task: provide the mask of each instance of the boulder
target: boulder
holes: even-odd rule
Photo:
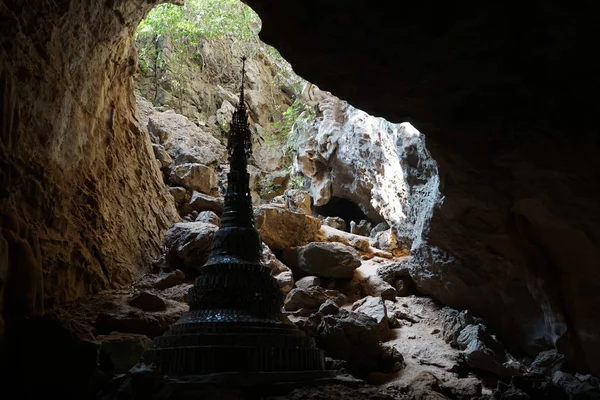
[[[133,295],[128,302],[132,306],[148,312],[161,311],[165,310],[167,306],[164,300],[159,296],[155,294],[151,293],[147,291],[142,291]]]
[[[552,376],[553,373],[561,369],[566,360],[565,356],[554,349],[545,351],[539,353],[531,365],[531,370],[536,373],[548,376]]]
[[[155,157],[159,163],[160,168],[162,169],[171,167],[173,165],[173,161],[169,154],[167,152],[162,145],[156,144],[152,144],[152,147]]]
[[[297,281],[296,282],[295,286],[299,288],[306,289],[315,286],[320,286],[321,284],[321,280],[319,277],[315,276],[306,276]]]
[[[221,197],[214,197],[206,194],[195,191],[192,194],[192,195],[189,203],[192,209],[199,212],[208,211],[212,211],[218,215],[222,215],[224,204],[224,199]]]
[[[340,217],[326,217],[323,221],[323,225],[326,225],[338,230],[343,231],[347,231],[347,229],[346,222]]]
[[[355,269],[361,265],[361,260],[357,257],[353,248],[339,243],[315,242],[307,245],[284,250],[283,255],[284,262],[293,268],[299,268],[309,274],[325,278],[344,279],[352,279]]]
[[[218,229],[216,225],[200,222],[181,222],[175,224],[169,228],[165,235],[164,244],[166,248],[166,261],[168,266],[173,269],[194,270],[202,266],[207,261],[214,234]]]
[[[356,222],[352,221],[350,223],[350,232],[357,235],[364,236],[368,237],[371,233],[372,227],[371,223],[366,220],[361,220],[357,225]]]
[[[201,211],[198,215],[195,220],[195,222],[200,222],[212,224],[218,226],[220,225],[220,218],[215,212],[211,211]]]
[[[309,193],[303,190],[293,189],[289,189],[284,192],[284,195],[287,200],[287,204],[290,211],[302,213],[306,215],[311,216],[311,199]]]
[[[299,288],[295,288],[290,291],[285,298],[284,307],[285,311],[295,311],[303,308],[316,310],[329,298],[324,289],[319,286],[314,286],[305,289]]]
[[[171,168],[171,172],[169,176],[169,180],[172,185],[177,185],[185,187],[189,190],[193,190],[201,192],[201,193],[210,194],[215,187],[215,172],[212,168],[202,164],[194,163],[185,163]]]
[[[385,340],[389,334],[389,320],[385,303],[383,299],[379,297],[368,296],[353,303],[352,308],[353,311],[362,313],[372,318],[377,322],[379,329],[381,339]]]
[[[377,369],[378,363],[377,358],[382,354],[383,350],[380,345],[379,336],[379,328],[376,321],[367,315],[342,309],[336,315],[324,315],[319,323],[315,339],[317,346],[325,351],[327,356],[337,359],[346,360],[348,364],[348,371],[359,376],[364,375]]]
[[[180,284],[185,282],[186,278],[185,274],[180,270],[176,269],[161,277],[152,284],[152,287],[159,290],[163,290]]]
[[[170,287],[162,291],[161,294],[164,298],[175,301],[187,304],[189,299],[189,291],[194,285],[190,283],[182,283],[177,285]]]
[[[327,225],[322,225],[320,231],[320,237],[323,241],[332,242],[338,242],[352,247],[362,252],[370,252],[370,246],[369,241],[367,238],[340,230]]]
[[[294,280],[293,275],[291,271],[284,271],[274,275],[275,280],[276,279],[279,286],[284,295],[287,295],[292,289],[294,285]]]
[[[460,311],[447,307],[442,308],[443,324],[443,336],[445,341],[454,347],[458,347],[457,339],[463,329],[467,326],[482,323],[481,319],[473,317],[467,310]]]
[[[320,306],[318,311],[324,315],[330,315],[335,314],[339,312],[339,306],[333,300],[329,299],[328,299]]]
[[[264,243],[262,243],[261,263],[271,269],[271,275],[276,275],[283,272],[290,272],[291,270],[284,264],[278,259],[276,257],[268,246]]]
[[[126,373],[135,365],[139,362],[145,350],[152,347],[152,341],[145,335],[129,333],[113,332],[107,335],[99,335],[95,338],[101,343],[100,356],[100,366],[102,369],[109,370],[116,374],[122,374]]]
[[[469,325],[462,330],[457,339],[458,347],[462,350],[467,362],[471,367],[487,371],[501,377],[508,377],[516,375],[522,375],[525,371],[525,367],[509,355],[505,350],[502,344],[494,337],[488,333],[486,327],[480,323],[473,325]]]
[[[172,187],[169,187],[168,190],[169,192],[173,197],[176,203],[180,204],[187,203],[189,199],[189,196],[187,190],[183,187],[176,186]]]
[[[191,156],[196,160],[200,160],[202,164],[209,165],[216,165],[226,160],[226,147],[217,139],[184,116],[177,113],[172,110],[168,110],[164,112],[152,112],[148,117],[148,130],[150,135],[158,138],[160,143],[170,155],[174,159],[178,162],[191,160]]]
[[[255,223],[262,239],[268,246],[274,249],[283,249],[294,246],[299,246],[316,240],[321,226],[321,221],[316,218],[286,210],[270,205],[264,205],[255,209]]]

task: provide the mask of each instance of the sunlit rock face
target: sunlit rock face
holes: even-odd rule
[[[136,67],[136,52],[131,39],[135,27],[152,5],[145,1],[63,2],[41,2],[36,5],[10,1],[0,1],[0,18],[3,22],[0,37],[0,106],[3,114],[0,125],[0,293],[2,314],[8,325],[15,318],[42,313],[45,301],[68,301],[101,288],[129,284],[157,253],[162,233],[176,217],[172,200],[166,194],[147,134],[142,130],[136,108],[131,77]]]
[[[563,4],[523,5],[516,9],[506,4],[441,4],[429,2],[402,2],[400,14],[391,8],[399,5],[360,1],[344,8],[313,0],[293,3],[262,0],[247,0],[263,19],[262,39],[277,48],[300,75],[368,113],[395,122],[409,121],[427,135],[427,146],[439,168],[442,202],[434,206],[423,239],[426,246],[413,247],[413,277],[422,290],[457,308],[467,308],[493,326],[508,345],[533,354],[541,348],[556,346],[568,356],[572,368],[600,373],[600,271],[598,257],[600,250],[600,163],[596,116],[600,110],[600,103],[592,101],[600,91],[599,62],[593,55],[596,27],[600,18],[596,4],[576,5]]]
[[[422,213],[427,204],[430,219],[431,209],[439,196],[437,167],[425,147],[425,137],[409,123],[394,124],[361,111],[327,92],[321,91],[309,83],[303,92],[306,101],[318,108],[317,118],[308,120],[301,117],[294,128],[298,135],[296,164],[298,169],[309,178],[308,185],[315,206],[321,206],[329,202],[333,197],[347,199],[357,204],[373,223],[385,221],[391,226],[402,247],[410,249],[413,239],[421,233],[424,218],[429,219]]]

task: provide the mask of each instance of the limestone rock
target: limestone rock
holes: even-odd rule
[[[369,240],[365,237],[342,231],[327,225],[322,225],[320,231],[320,236],[324,241],[333,242],[338,242],[352,247],[362,252],[370,252],[370,245]]]
[[[169,299],[175,301],[187,304],[189,299],[189,291],[194,285],[190,283],[182,283],[177,285],[169,287],[161,292],[161,294],[165,299]]]
[[[510,356],[505,350],[502,344],[489,334],[484,325],[478,324],[476,325],[469,325],[463,329],[457,339],[457,344],[464,354],[467,362],[471,367],[488,371],[493,373],[498,376],[505,377],[524,374],[525,370],[524,366],[519,363]]]
[[[190,190],[198,191],[209,195],[215,187],[215,173],[213,169],[203,164],[191,163],[187,163],[172,167],[169,179],[170,182],[175,185],[180,185]]]
[[[97,336],[97,340],[101,342],[101,366],[102,368],[103,359],[108,361],[110,370],[117,374],[127,373],[131,368],[139,362],[142,357],[143,352],[147,349],[152,347],[152,342],[148,337],[144,335],[128,333],[113,332],[107,335],[101,335]]]
[[[198,215],[195,220],[195,222],[200,222],[212,224],[218,226],[220,225],[220,218],[215,212],[211,211],[201,211]]]
[[[134,294],[129,301],[129,304],[134,307],[138,308],[144,311],[154,312],[155,311],[161,311],[165,310],[167,306],[164,300],[159,296],[155,294],[151,293],[147,291],[141,291],[141,292]]]
[[[181,204],[185,203],[189,201],[189,197],[188,193],[186,189],[182,187],[174,186],[176,187],[169,187],[168,190],[169,192],[173,197],[176,203]]]
[[[313,286],[305,289],[299,288],[295,288],[290,291],[287,296],[284,303],[284,309],[288,311],[295,311],[303,308],[316,310],[329,298],[324,289],[318,286]]]
[[[269,205],[265,205],[255,209],[255,220],[256,226],[259,231],[261,238],[268,246],[274,249],[283,249],[293,246],[300,246],[315,240],[318,235],[321,226],[321,222],[319,219],[302,214],[289,211]]]
[[[290,272],[290,269],[278,259],[276,257],[268,246],[264,243],[262,243],[261,259],[261,263],[271,269],[271,274],[276,275],[283,272]]]
[[[152,287],[159,290],[163,290],[180,284],[185,282],[186,278],[185,274],[181,270],[175,269],[177,270],[172,271],[156,280],[152,285]]]
[[[553,373],[561,369],[561,368],[565,362],[566,357],[562,354],[558,353],[555,349],[544,351],[539,353],[531,365],[532,371],[543,375],[552,376]]]
[[[192,209],[200,212],[205,211],[212,211],[218,215],[222,215],[224,204],[224,199],[221,197],[214,197],[200,192],[194,191],[191,196],[190,205]]]
[[[287,295],[292,289],[294,285],[294,280],[293,275],[291,271],[284,271],[274,275],[275,280],[276,279],[279,286],[284,295]]]
[[[386,338],[389,334],[389,319],[387,313],[387,309],[383,299],[379,297],[368,296],[356,301],[352,306],[353,311],[362,313],[376,320],[382,340]]]
[[[355,270],[362,264],[351,247],[338,243],[315,242],[304,246],[285,249],[283,255],[283,260],[293,268],[297,267],[310,274],[325,278],[344,279],[351,279]]]
[[[447,307],[442,308],[443,322],[443,336],[445,341],[454,347],[458,347],[458,343],[457,340],[463,329],[470,325],[480,324],[482,320],[472,316],[467,310],[460,311]]]
[[[350,232],[354,234],[367,237],[370,235],[372,228],[371,223],[365,220],[362,220],[357,224],[353,221],[350,222]]]
[[[152,146],[154,153],[155,157],[158,161],[161,169],[166,168],[167,168],[173,165],[173,161],[170,156],[166,151],[163,146],[162,146],[158,144],[152,144]]]
[[[338,230],[342,231],[346,231],[347,230],[346,226],[346,222],[340,217],[326,217],[323,221],[323,225],[326,225]]]
[[[319,277],[315,276],[307,276],[300,279],[295,283],[296,287],[303,289],[307,289],[314,286],[320,286],[321,284],[321,280]]]
[[[339,309],[339,306],[333,300],[329,299],[328,299],[320,306],[318,311],[324,315],[330,315],[338,313]]]
[[[187,157],[187,160],[199,160],[200,163],[207,165],[216,165],[226,160],[226,148],[221,143],[210,134],[195,124],[186,117],[171,110],[160,112],[151,109],[149,113],[146,117],[148,120],[148,131],[159,139],[160,143],[175,161],[179,158],[179,163],[186,160],[180,156]]]
[[[166,262],[172,268],[176,268],[184,270],[194,270],[202,266],[207,261],[214,234],[219,228],[214,225],[201,222],[181,222],[173,225],[165,234],[164,244],[167,249],[166,256]]]
[[[318,347],[325,350],[328,356],[338,359],[346,360],[348,364],[348,371],[355,373],[360,376],[377,369],[377,358],[383,352],[380,346],[378,325],[374,319],[364,314],[345,310],[341,310],[336,315],[324,315],[318,327],[318,332],[315,339]]]
[[[296,189],[289,189],[284,192],[284,196],[288,199],[288,207],[290,211],[302,213],[306,215],[311,216],[312,215],[311,208],[311,199],[309,193],[305,191]]]

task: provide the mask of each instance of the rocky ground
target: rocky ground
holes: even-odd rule
[[[536,359],[513,357],[482,321],[465,310],[455,310],[444,306],[417,291],[406,254],[389,225],[381,223],[373,227],[365,220],[350,224],[352,232],[346,232],[347,222],[340,218],[314,214],[310,194],[302,190],[285,188],[289,179],[282,174],[282,195],[261,199],[254,178],[255,221],[264,243],[262,260],[271,270],[285,296],[283,312],[297,327],[315,339],[317,346],[326,351],[328,367],[349,378],[335,384],[297,389],[275,399],[482,399],[486,398],[509,399],[545,398],[562,399],[600,399],[600,380],[588,375],[570,374],[563,371],[564,357],[555,351],[542,352]],[[169,228],[164,237],[162,255],[143,276],[128,288],[104,292],[55,309],[51,314],[80,342],[89,343],[89,367],[99,366],[93,380],[97,399],[131,399],[129,375],[155,337],[160,335],[187,310],[187,293],[208,255],[213,236],[218,228],[223,207],[223,191],[226,168],[225,149],[221,142],[185,118],[172,112],[159,112],[143,101],[140,105],[164,179],[182,220]],[[244,398],[241,393],[213,392],[204,398]],[[255,168],[254,175],[266,173]]]

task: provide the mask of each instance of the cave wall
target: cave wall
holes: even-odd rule
[[[555,346],[569,357],[571,368],[600,374],[600,235],[600,173],[598,129],[595,120],[600,108],[595,98],[600,88],[599,63],[593,53],[597,36],[594,32],[600,21],[599,6],[592,2],[564,4],[532,2],[515,6],[505,3],[441,3],[430,1],[383,4],[359,0],[346,3],[316,1],[282,2],[271,0],[246,0],[263,20],[261,39],[277,48],[298,74],[370,114],[396,122],[408,121],[427,136],[428,148],[439,166],[441,199],[433,209],[431,222],[423,231],[423,245],[412,250],[412,273],[421,290],[454,307],[467,308],[483,318],[514,348],[533,355],[542,348]]]
[[[131,38],[137,25],[153,4],[147,1],[39,1],[34,5],[19,1],[0,1],[0,105],[3,117],[0,123],[0,306],[4,320],[0,319],[0,331],[18,318],[43,313],[44,305],[70,300],[104,288],[129,284],[158,252],[162,233],[177,218],[172,199],[166,194],[147,134],[140,123],[133,93],[132,75],[136,67],[136,52]]]

